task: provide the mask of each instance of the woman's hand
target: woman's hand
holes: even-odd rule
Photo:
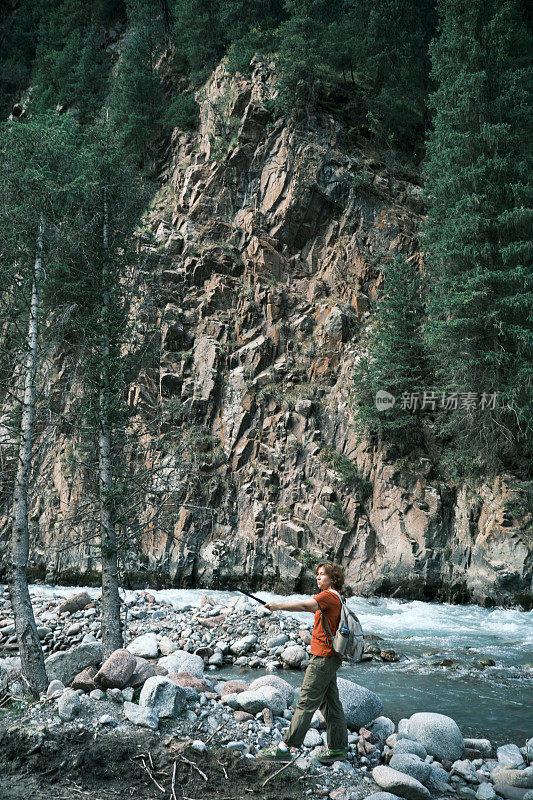
[[[270,612],[279,610],[279,604],[274,602],[269,602],[266,605],[266,607]]]

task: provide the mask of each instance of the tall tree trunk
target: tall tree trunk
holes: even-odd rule
[[[27,339],[27,352],[25,368],[25,382],[17,468],[12,505],[11,558],[9,573],[9,588],[14,617],[17,640],[20,653],[22,673],[29,685],[31,692],[37,697],[41,691],[46,691],[48,683],[43,656],[28,588],[27,567],[29,551],[28,502],[28,487],[35,416],[38,329],[39,297],[39,283],[42,266],[44,224],[41,220],[38,237],[37,250],[33,273],[32,291]]]
[[[117,541],[113,515],[111,453],[112,433],[109,415],[111,399],[110,372],[110,307],[109,284],[110,276],[109,253],[109,213],[107,191],[104,189],[104,200],[103,240],[104,260],[102,275],[102,331],[101,354],[101,382],[99,402],[100,420],[99,443],[99,483],[102,579],[102,618],[101,622],[103,653],[104,660],[115,650],[123,647],[123,640],[120,616],[121,603],[119,594]]]

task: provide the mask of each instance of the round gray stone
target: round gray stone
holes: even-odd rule
[[[476,796],[477,800],[495,800],[496,796],[496,793],[493,786],[487,782],[482,782],[479,786],[476,792]]]
[[[370,723],[367,727],[381,742],[384,742],[388,737],[394,733],[395,729],[394,721],[384,716],[379,716]]]
[[[375,782],[382,788],[409,800],[427,800],[430,796],[428,789],[416,779],[406,774],[387,766],[382,765],[375,767],[372,771],[372,776]]]
[[[426,712],[413,714],[409,719],[407,729],[407,736],[421,743],[426,749],[429,754],[440,760],[445,759],[453,762],[460,758],[464,749],[464,741],[460,729],[452,718],[441,714]]]
[[[427,752],[424,746],[418,742],[410,739],[399,739],[393,746],[394,754],[409,753],[417,755],[422,761],[427,757]]]
[[[307,732],[304,739],[303,745],[306,747],[314,747],[322,745],[322,738],[320,734],[316,729],[310,728]]]
[[[182,687],[178,686],[166,677],[159,676],[155,676],[146,681],[141,691],[139,701],[139,705],[153,709],[157,714],[159,718],[166,717],[175,717],[185,708],[186,700],[186,694]]]
[[[340,700],[342,704],[345,715],[348,728],[352,730],[357,730],[366,725],[377,717],[382,712],[382,702],[378,695],[368,689],[353,682],[342,678],[337,678]]]
[[[431,771],[431,765],[423,761],[416,755],[412,753],[395,753],[392,757],[389,763],[390,767],[411,776],[425,785],[429,782]]]
[[[380,792],[378,791],[366,796],[364,800],[399,800],[399,796],[388,792]]]
[[[185,672],[189,672],[198,678],[203,678],[204,672],[204,661],[200,656],[193,654],[186,654],[188,655],[181,660],[178,670],[178,674]]]
[[[158,715],[154,709],[147,707],[143,707],[128,701],[124,702],[124,713],[126,718],[131,722],[136,725],[154,730],[157,730],[159,723],[159,719]]]
[[[497,758],[500,765],[511,769],[524,767],[525,763],[519,748],[516,744],[507,744],[497,748]]]
[[[155,633],[147,633],[137,637],[127,646],[127,650],[132,654],[144,658],[157,658],[159,651],[157,637]]]
[[[81,709],[81,702],[79,696],[76,691],[68,689],[59,697],[57,705],[58,707],[58,713],[62,721],[70,721],[80,713]]]
[[[299,668],[306,657],[307,654],[305,648],[299,645],[291,645],[282,650],[281,657],[283,662],[292,668]]]
[[[265,686],[272,686],[281,693],[287,706],[291,705],[293,703],[294,695],[294,688],[284,679],[276,675],[264,675],[254,680],[250,685],[250,690],[254,691]]]

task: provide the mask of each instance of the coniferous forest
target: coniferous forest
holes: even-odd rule
[[[155,176],[172,129],[194,130],[199,121],[195,93],[224,56],[229,72],[246,72],[255,53],[270,55],[277,66],[279,91],[273,112],[282,115],[313,107],[335,114],[364,136],[407,154],[421,154],[427,211],[422,233],[425,268],[419,276],[400,264],[390,264],[377,316],[380,333],[359,371],[354,400],[356,423],[409,448],[421,431],[415,408],[410,419],[381,416],[372,411],[372,393],[385,378],[398,389],[415,379],[422,385],[457,393],[471,392],[491,398],[497,390],[500,404],[481,415],[464,410],[439,419],[440,433],[460,474],[504,467],[527,471],[532,417],[532,322],[530,214],[531,16],[526,2],[468,3],[457,0],[372,3],[364,1],[176,2],[169,0],[138,0],[82,3],[78,0],[11,0],[1,28],[0,97],[3,118],[21,121],[4,125],[1,147],[9,188],[21,182],[17,169],[29,169],[29,163],[15,165],[25,139],[43,175],[33,177],[44,182],[19,199],[26,254],[36,247],[40,215],[35,209],[40,191],[55,193],[44,172],[49,158],[52,171],[69,149],[107,147],[138,171],[138,184]],[[66,218],[53,246],[66,253],[68,224],[82,211],[73,194],[65,191],[69,179],[76,182],[79,202],[88,203],[89,184],[70,159],[60,166],[72,174],[58,178],[66,208],[52,213]],[[48,269],[43,303],[66,303],[85,291],[78,277],[66,275],[57,258],[58,276]],[[4,288],[15,263],[13,251],[3,246]],[[412,298],[411,317],[402,316],[405,294]],[[48,237],[52,222],[43,219],[43,236]],[[7,191],[2,213],[12,213]],[[53,287],[58,280],[63,288],[59,295]],[[23,247],[18,237],[9,247]]]
[[[42,365],[61,351],[76,367],[68,382],[79,402],[76,424],[77,458],[87,466],[98,512],[103,599],[102,634],[104,657],[122,646],[118,590],[119,541],[136,501],[121,462],[133,439],[127,386],[151,356],[129,324],[136,268],[143,256],[139,240],[140,222],[155,194],[175,131],[191,134],[199,127],[198,93],[222,59],[229,75],[248,75],[257,54],[270,63],[278,92],[265,106],[271,119],[310,120],[310,113],[339,121],[353,142],[364,141],[416,169],[423,187],[424,211],[420,234],[421,261],[398,256],[382,262],[380,287],[349,388],[351,420],[360,438],[383,444],[394,459],[429,453],[446,479],[458,483],[510,472],[530,503],[533,419],[533,297],[531,185],[532,10],[525,0],[92,0],[5,0],[0,23],[0,292],[0,396],[5,410],[1,433],[7,451],[18,453],[2,482],[3,504],[10,507],[11,584],[25,673],[34,692],[46,689],[46,677],[24,584],[28,557],[28,520],[35,442],[51,416]],[[405,402],[383,414],[375,405],[375,394],[384,388]],[[427,401],[425,409],[412,402],[413,393]]]

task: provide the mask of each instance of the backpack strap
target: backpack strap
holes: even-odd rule
[[[330,645],[333,649],[333,636],[329,625],[321,609],[320,611],[321,615],[321,621],[326,640],[329,638]],[[341,597],[339,593],[335,590],[330,588],[329,590],[337,596],[341,604],[341,612],[343,602]]]
[[[321,612],[321,621],[325,636],[326,636],[326,640],[329,639],[329,644],[333,649],[333,637],[328,623],[322,611]]]

